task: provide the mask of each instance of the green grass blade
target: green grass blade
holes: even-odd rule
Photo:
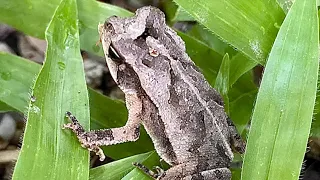
[[[278,30],[276,26],[280,25],[284,17],[284,13],[278,5],[276,1],[270,1],[252,0],[248,1],[242,0],[222,0],[224,1],[216,0],[204,0],[200,1],[194,0],[174,0],[178,5],[183,7],[188,12],[198,21],[214,33],[246,55],[259,63],[264,64],[271,48]]]
[[[227,54],[225,54],[222,61],[217,77],[215,83],[213,87],[220,93],[223,98],[224,102],[225,111],[229,114],[229,102],[228,93],[230,85],[229,82],[230,66],[230,62],[229,55]]]
[[[77,17],[77,8],[75,0],[63,0],[58,7],[46,32],[46,38],[48,45],[45,62],[41,70],[34,86],[33,96],[36,97],[36,102],[31,101],[29,107],[28,118],[22,148],[14,172],[13,179],[88,179],[89,175],[89,155],[88,151],[82,148],[73,133],[68,130],[62,130],[62,125],[66,123],[65,114],[66,111],[72,111],[77,117],[87,130],[89,126],[89,99],[84,77],[83,64],[79,49],[80,50]]]
[[[94,168],[90,170],[90,180],[102,180],[106,179],[111,180],[118,180],[127,175],[133,173],[138,173],[134,171],[132,171],[136,168],[131,163],[138,162],[150,168],[152,168],[152,166],[159,165],[155,162],[159,162],[159,157],[155,151],[151,151],[151,152],[136,155],[116,161]]]
[[[305,151],[311,123],[317,88],[318,68],[318,43],[319,35],[317,9],[315,0],[296,0],[289,11],[276,39],[268,60],[253,114],[251,129],[249,135],[248,144],[243,167],[242,175],[242,179],[298,179],[301,166]]]
[[[134,169],[124,177],[120,180],[152,180],[154,179],[144,173],[140,170],[136,168]]]

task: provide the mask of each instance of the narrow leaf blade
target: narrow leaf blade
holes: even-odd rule
[[[134,174],[138,172],[133,172],[133,168],[134,170],[135,168],[133,165],[134,162],[138,162],[148,167],[151,167],[157,165],[156,162],[159,162],[159,157],[155,151],[151,151],[151,152],[136,155],[129,157],[113,162],[109,163],[105,165],[94,168],[90,170],[90,180],[102,180],[106,179],[113,180],[117,180],[122,178],[132,173]]]
[[[224,102],[225,111],[229,114],[229,102],[228,93],[230,85],[229,84],[229,78],[230,64],[229,55],[227,54],[225,54],[222,61],[217,77],[214,86],[214,88],[222,95]]]
[[[46,39],[48,43],[46,58],[44,65],[40,72],[35,84],[33,94],[35,101],[31,101],[29,107],[28,118],[22,148],[14,172],[13,179],[82,179],[86,180],[89,176],[89,155],[88,151],[82,148],[74,135],[69,131],[62,130],[62,125],[67,122],[64,117],[66,111],[70,111],[74,113],[85,128],[89,128],[89,104],[83,69],[83,64],[79,49],[80,49],[77,19],[77,8],[75,0],[63,0],[58,7],[46,32]]]
[[[289,12],[280,30],[270,54],[265,70],[253,115],[251,129],[249,136],[248,144],[243,167],[242,179],[298,179],[301,166],[305,151],[310,129],[317,87],[318,67],[318,43],[319,35],[317,9],[315,0],[296,0]]]
[[[153,180],[153,178],[152,178],[146,174],[144,173],[140,170],[136,168],[134,169],[124,177],[120,180]]]

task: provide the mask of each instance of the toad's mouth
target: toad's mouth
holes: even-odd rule
[[[112,44],[113,43],[111,43],[108,50],[108,57],[113,61],[119,63],[123,62],[123,58],[121,58],[119,54],[116,50]]]

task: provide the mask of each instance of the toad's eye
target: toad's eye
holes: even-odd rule
[[[112,33],[113,35],[114,31],[114,28],[112,24],[110,22],[106,21],[104,24],[104,27],[107,31]]]
[[[106,33],[110,35],[114,35],[115,34],[115,30],[113,24],[110,22],[106,21],[104,24],[104,29]]]
[[[111,23],[107,22],[105,24],[106,30],[107,28],[110,32],[111,30],[114,31],[113,25]]]
[[[109,50],[109,52],[108,57],[112,59],[113,61],[118,62],[120,63],[122,60],[122,59],[118,54],[112,45],[110,45]]]

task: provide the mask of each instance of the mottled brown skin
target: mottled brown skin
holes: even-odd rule
[[[210,86],[202,74],[185,52],[185,45],[181,38],[170,28],[166,25],[164,15],[160,10],[153,7],[144,7],[137,10],[136,16],[129,18],[110,17],[105,24],[99,26],[99,31],[106,58],[112,77],[125,94],[127,107],[129,112],[127,124],[123,127],[104,130],[86,132],[77,130],[79,125],[65,125],[76,133],[82,145],[102,156],[99,146],[134,141],[139,138],[139,125],[143,125],[150,136],[159,155],[172,167],[160,176],[159,179],[191,179],[195,180],[206,179],[219,179],[224,180],[232,178],[228,168],[233,158],[233,154],[231,150],[231,144],[238,152],[243,153],[245,149],[245,144],[241,139],[231,121],[224,112],[223,101],[218,92]]]

